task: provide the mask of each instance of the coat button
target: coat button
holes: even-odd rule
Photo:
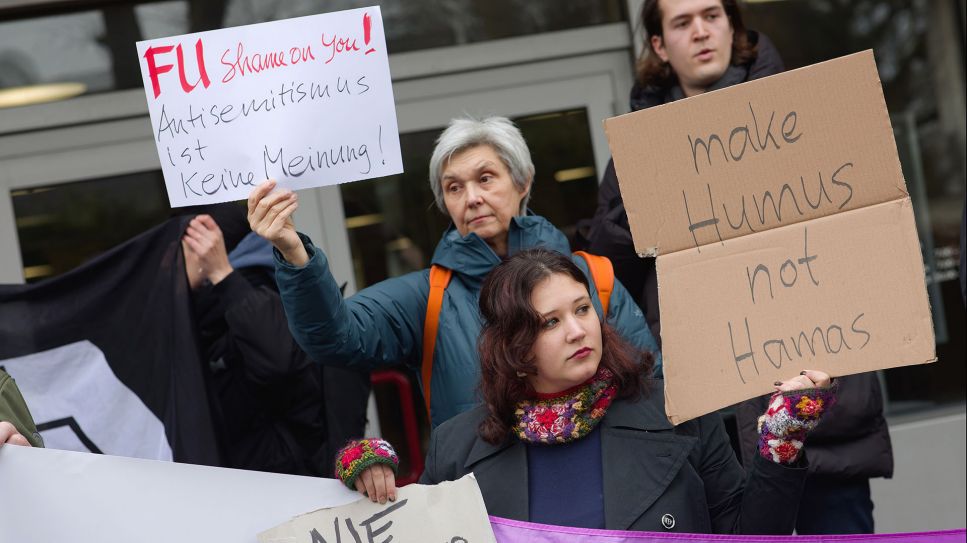
[[[675,521],[674,517],[670,514],[667,513],[662,516],[661,521],[662,525],[665,529],[669,530],[673,529],[675,525]]]

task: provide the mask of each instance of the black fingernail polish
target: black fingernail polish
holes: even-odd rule
[[[776,381],[775,383],[774,381],[774,386],[781,386],[783,384],[782,381]]]
[[[804,370],[800,372],[800,375],[806,375],[808,371]]]

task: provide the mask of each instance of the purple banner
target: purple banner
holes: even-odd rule
[[[563,527],[517,521],[491,516],[490,520],[498,543],[667,543],[673,541],[679,541],[693,543],[749,542],[772,543],[791,542],[800,543],[832,543],[837,542],[866,543],[965,543],[967,533],[964,529],[943,531],[908,533],[864,535],[784,536],[768,536],[689,534],[600,530]]]

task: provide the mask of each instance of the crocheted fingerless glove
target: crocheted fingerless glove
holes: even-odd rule
[[[758,423],[759,436],[758,447],[760,455],[766,459],[779,464],[792,464],[797,461],[808,432],[817,426],[824,412],[831,406],[835,399],[834,387],[824,389],[814,388],[785,392],[777,392],[772,395],[766,413],[759,418]]]
[[[378,464],[386,464],[396,475],[399,462],[398,456],[390,443],[384,440],[376,438],[352,440],[336,454],[335,471],[338,478],[351,490],[356,491],[355,483],[358,476],[371,466]]]

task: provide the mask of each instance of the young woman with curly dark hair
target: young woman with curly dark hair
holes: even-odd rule
[[[720,417],[713,413],[673,427],[665,417],[662,382],[651,378],[651,355],[630,349],[596,313],[586,278],[567,256],[543,248],[519,252],[494,268],[481,286],[480,309],[485,321],[479,343],[482,406],[451,419],[434,430],[421,483],[430,484],[457,479],[473,471],[490,515],[547,524],[621,530],[791,534],[805,474],[805,460],[800,453],[807,431],[816,425],[831,396],[828,374],[808,370],[787,381],[776,383],[776,392],[763,421],[760,452],[747,474],[736,460]],[[362,447],[345,457],[369,468],[342,478],[375,500],[381,495],[396,496],[392,478],[368,476],[375,470]]]

